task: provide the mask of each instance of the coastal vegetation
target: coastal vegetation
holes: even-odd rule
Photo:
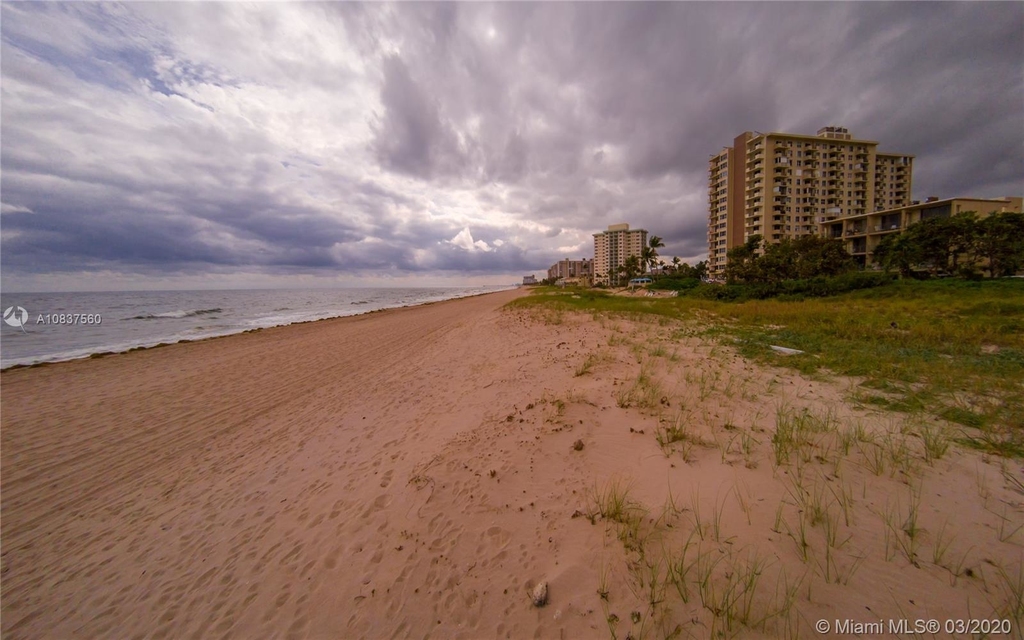
[[[851,255],[847,253],[841,241],[809,235],[793,239],[786,238],[779,242],[763,245],[762,235],[755,234],[745,243],[728,251],[728,263],[724,272],[727,284],[777,284],[788,281],[803,280],[818,277],[833,277],[853,271],[858,268]]]
[[[604,529],[605,545],[596,559],[593,598],[610,638],[804,636],[822,612],[871,601],[881,575],[902,575],[907,583],[888,584],[892,602],[871,602],[871,610],[911,618],[917,592],[952,602],[966,597],[968,609],[1019,622],[1024,616],[1018,551],[1023,530],[1014,493],[1024,494],[1017,472],[1024,449],[1020,379],[1024,377],[1024,282],[1013,280],[886,280],[881,286],[828,297],[721,300],[695,296],[628,296],[593,290],[546,288],[509,305],[542,320],[558,314],[558,334],[596,324],[607,333],[567,364],[585,370],[585,404],[570,401],[563,420],[617,410],[612,426],[652,440],[665,464],[665,480],[659,480],[648,453],[642,469],[596,467],[574,515]],[[770,347],[785,346],[802,352],[784,357]]]
[[[905,277],[923,274],[934,276],[942,273],[971,278],[980,277],[982,270],[992,277],[1012,275],[1024,268],[1024,214],[1012,212],[999,213],[979,219],[975,212],[966,212],[955,216],[932,218],[909,225],[903,233],[885,236],[874,252],[875,258],[886,271],[895,270]]]
[[[1016,279],[973,281],[949,279],[929,281],[904,280],[828,297],[762,299],[737,297],[735,302],[696,294],[662,298],[617,296],[598,290],[541,288],[534,295],[514,301],[512,306],[536,308],[551,316],[577,311],[593,314],[632,317],[648,315],[695,321],[703,335],[729,346],[754,361],[792,368],[814,377],[827,378],[843,377],[849,386],[849,398],[858,405],[911,414],[925,414],[957,425],[956,440],[999,455],[1024,456],[1024,342],[1024,281]],[[879,275],[853,273],[838,277],[853,283]],[[783,357],[770,347],[782,346],[803,352]],[[729,291],[729,286],[702,285],[690,291],[698,292],[705,287]],[[825,280],[800,281],[811,287]],[[796,289],[797,283],[779,285]]]
[[[721,300],[766,299],[776,297],[818,297],[885,285],[897,277],[905,279],[927,279],[939,277],[957,277],[970,280],[1013,275],[1024,268],[1024,214],[1009,212],[978,218],[975,212],[966,212],[952,217],[928,219],[909,225],[903,233],[886,235],[871,254],[881,271],[862,271],[839,239],[807,236],[767,244],[760,235],[752,235],[745,244],[729,249],[727,266],[724,272],[726,287],[710,285],[704,282],[706,271],[704,262],[692,267],[677,260],[656,278],[651,288],[657,290],[673,290],[689,296]]]

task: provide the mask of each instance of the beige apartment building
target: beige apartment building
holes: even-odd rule
[[[565,259],[557,262],[548,269],[547,278],[555,280],[566,280],[589,281],[593,275],[593,260],[589,259],[573,260]]]
[[[624,264],[627,258],[634,255],[639,256],[647,243],[647,231],[643,229],[630,229],[628,224],[623,224],[610,225],[606,231],[594,234],[594,247],[593,276],[595,284],[618,284],[619,277],[618,268]]]
[[[874,263],[873,254],[875,249],[885,236],[900,233],[910,224],[937,217],[948,217],[962,213],[973,211],[981,218],[997,213],[1010,212],[1022,213],[1024,198],[1012,197],[994,199],[962,198],[939,199],[932,197],[923,202],[820,223],[820,234],[828,237],[842,239],[847,250],[862,265],[869,266]]]
[[[798,134],[746,132],[735,138],[734,143],[709,160],[708,272],[713,276],[721,276],[728,251],[758,233],[769,243],[819,232],[819,225],[835,220],[910,205],[913,156],[879,152],[875,141],[855,139],[844,127],[823,127],[815,136]]]

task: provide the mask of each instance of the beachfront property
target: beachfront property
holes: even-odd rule
[[[1004,212],[1022,212],[1023,197],[1009,197],[993,199],[969,198],[954,198],[940,199],[931,196],[926,201],[825,222],[819,225],[821,236],[842,239],[847,250],[863,267],[874,264],[873,255],[875,249],[885,236],[902,232],[908,225],[932,218],[953,216],[961,213],[974,212],[981,218]]]
[[[911,205],[913,155],[878,152],[876,141],[855,139],[846,128],[830,126],[820,129],[815,136],[801,134],[745,132],[734,139],[733,144],[709,159],[708,272],[713,277],[721,276],[725,266],[727,251],[758,233],[770,244],[784,239],[819,233],[819,226],[833,221]]]
[[[523,285],[534,285],[538,283],[536,276],[531,274],[523,277]]]
[[[647,244],[647,236],[648,232],[644,229],[630,229],[628,223],[622,223],[609,226],[606,231],[595,233],[594,239],[593,279],[595,284],[618,284],[619,278],[618,270],[630,256],[640,256],[643,249]]]
[[[571,260],[567,258],[557,262],[548,269],[547,274],[548,279],[555,281],[573,281],[577,283],[588,283],[592,280],[593,274],[593,265],[594,261],[590,259]]]

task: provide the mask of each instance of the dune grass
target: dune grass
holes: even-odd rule
[[[998,455],[1024,457],[1024,352],[1024,279],[1004,279],[985,281],[906,281],[831,297],[800,300],[757,300],[735,303],[689,298],[636,298],[612,295],[598,290],[540,288],[534,295],[512,301],[511,307],[538,310],[543,316],[561,318],[562,313],[576,311],[602,316],[660,316],[659,325],[673,319],[696,326],[701,335],[714,337],[736,347],[742,355],[757,361],[793,368],[812,376],[850,375],[859,381],[853,400],[869,407],[939,417],[956,426],[953,437],[960,442]],[[782,356],[769,349],[772,344],[805,351],[802,355]],[[665,326],[666,338],[679,331]]]

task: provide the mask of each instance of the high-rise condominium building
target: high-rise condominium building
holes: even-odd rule
[[[842,218],[910,205],[913,156],[879,152],[875,141],[854,139],[845,127],[824,127],[815,136],[795,134],[746,132],[734,139],[734,143],[709,160],[708,272],[714,276],[721,275],[726,263],[726,252],[758,233],[769,243],[819,232],[819,224]]]
[[[588,259],[572,260],[568,258],[557,262],[548,269],[548,278],[553,280],[566,279],[572,279],[589,280],[593,274],[593,260]]]
[[[647,243],[647,231],[643,229],[630,229],[628,224],[623,223],[609,226],[606,231],[594,234],[594,251],[593,272],[594,282],[604,284],[617,284],[619,280],[618,268],[624,264],[627,258],[634,255],[639,256]]]

